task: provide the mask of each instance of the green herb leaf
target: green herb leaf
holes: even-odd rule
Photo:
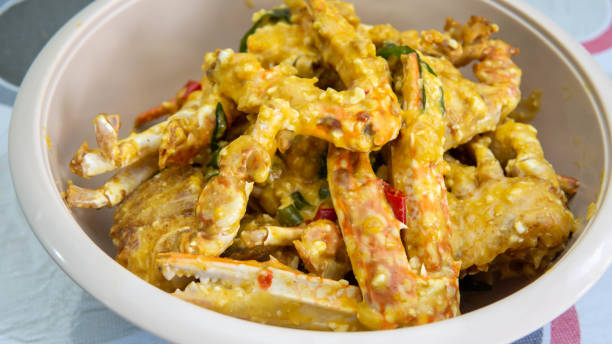
[[[224,111],[222,106],[220,102],[218,102],[215,112],[215,126],[211,140],[211,148],[213,151],[219,149],[218,140],[224,137],[227,127],[227,119]]]
[[[211,167],[208,167],[205,172],[204,175],[204,177],[205,181],[209,181],[212,177],[216,176],[219,174],[219,170],[215,168]]]
[[[318,173],[318,177],[321,179],[326,179],[327,177],[327,151],[325,151],[321,159],[321,163],[319,167]]]
[[[436,77],[438,77],[438,76],[429,65],[425,62],[419,59],[419,67],[420,74],[422,70],[421,66],[424,66],[424,70],[425,69],[430,73]],[[426,103],[426,95],[424,81],[421,76],[422,84],[422,105],[423,111],[425,111]]]
[[[399,46],[393,43],[387,43],[377,48],[376,55],[388,59],[393,56],[399,57],[403,55],[414,53],[417,55],[418,64],[419,68],[419,74],[422,80],[422,72],[423,68],[436,77],[438,76],[431,67],[430,65],[420,59],[420,57],[416,51],[412,48],[408,46]],[[422,94],[422,107],[423,111],[425,110],[427,98],[426,95],[424,82],[422,81],[421,90]],[[442,86],[440,89],[442,94],[441,95],[440,104],[442,111],[442,115],[445,115],[446,111],[444,100],[444,94]]]
[[[392,56],[400,57],[402,55],[406,55],[412,53],[417,53],[414,49],[408,46],[399,46],[393,43],[387,43],[377,48],[376,55],[388,59]]]
[[[387,43],[377,48],[376,54],[388,60],[390,58],[394,56],[399,58],[401,55],[405,55],[415,53],[417,57],[417,63],[419,70],[419,77],[420,75],[422,86],[421,84],[422,98],[421,96],[422,104],[422,108],[424,112],[426,104],[426,98],[424,82],[422,80],[422,65],[424,65],[427,70],[434,75],[437,76],[428,64],[423,62],[422,61],[416,50],[408,46],[399,46],[393,43]]]
[[[294,204],[297,209],[300,210],[308,206],[311,206],[311,204],[306,201],[303,196],[303,195],[298,191],[291,193],[291,198],[294,200]]]
[[[284,208],[278,209],[278,219],[281,225],[291,227],[296,226],[303,222],[303,219],[299,211],[294,204],[292,204]]]
[[[446,113],[446,111],[444,99],[444,90],[442,86],[440,86],[440,90],[441,94],[440,103],[442,116],[444,116]]]
[[[327,188],[320,188],[318,194],[319,194],[319,198],[322,200],[330,198],[330,190]]]
[[[441,94],[439,103],[441,108],[441,112],[442,116],[444,116],[446,112],[446,110],[444,100],[444,90],[442,86],[440,86],[440,90]],[[421,62],[427,71],[436,77],[438,77],[438,76],[433,70],[426,62],[422,61]],[[426,100],[424,84],[423,85],[423,90],[422,88],[423,95],[422,104],[424,110],[426,105]]]
[[[220,155],[221,147],[219,147],[214,151],[213,151],[209,159],[207,166],[212,167],[217,169],[219,168],[220,160]]]
[[[216,125],[213,136],[215,140],[218,140],[222,138],[225,134],[227,127],[227,118],[225,114],[224,110],[220,102],[217,104],[216,111]]]
[[[261,16],[245,34],[240,41],[240,45],[239,52],[247,52],[247,41],[248,37],[254,33],[257,29],[267,23],[276,23],[280,21],[284,21],[290,23],[291,14],[288,8],[278,8],[271,11]]]
[[[422,81],[422,85],[421,83],[422,89],[422,110],[425,111],[427,99],[426,98],[425,83],[423,79],[421,79]]]
[[[433,70],[426,62],[422,61],[420,62],[424,65],[428,72],[437,77],[439,76],[433,71]]]

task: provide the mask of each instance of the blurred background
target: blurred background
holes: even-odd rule
[[[0,0],[0,103],[12,105],[18,86],[31,63],[47,41],[64,23],[93,0]],[[610,19],[612,15],[612,0],[587,0],[583,1],[561,0],[524,0],[551,18],[579,41],[584,43],[588,50],[594,53],[596,58],[605,68],[608,74],[612,75],[612,34],[610,26]],[[596,41],[603,38],[604,42]]]
[[[139,329],[116,315],[72,282],[52,261],[29,229],[15,197],[8,169],[7,144],[11,109],[20,84],[31,63],[47,41],[68,19],[92,1],[88,0],[0,0],[0,220],[0,251],[3,257],[0,261],[0,296],[0,343],[164,343],[161,339]],[[608,272],[573,308],[556,320],[515,343],[520,344],[539,344],[612,343],[612,333],[609,328],[612,317],[612,270]],[[525,0],[549,17],[584,45],[594,56],[608,74],[612,76],[612,0]]]

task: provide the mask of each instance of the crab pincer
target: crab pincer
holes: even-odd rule
[[[361,299],[358,288],[350,285],[345,281],[337,281],[309,275],[290,268],[275,260],[262,263],[254,261],[241,261],[223,258],[174,253],[163,253],[158,256],[157,263],[166,279],[171,280],[176,277],[195,277],[197,281],[192,282],[183,290],[177,290],[172,294],[186,301],[226,314],[263,323],[304,329],[345,331],[363,329],[356,316],[358,305]]]
[[[255,124],[244,134],[223,148],[219,153],[218,174],[210,179],[200,194],[196,209],[196,215],[201,219],[201,225],[179,235],[187,239],[179,251],[214,256],[218,256],[230,246],[237,234],[240,227],[240,222],[246,211],[247,203],[255,182],[262,183],[268,178],[272,156],[276,150],[276,135],[280,130],[282,122],[288,112],[293,112],[284,101],[279,100],[271,102],[271,106],[263,107]]]
[[[376,57],[373,44],[366,39],[365,43],[360,43],[363,39],[338,11],[324,2],[314,1],[311,5],[311,15],[305,23],[307,30],[313,27],[324,51],[323,58],[336,69],[349,89],[339,92],[331,89],[324,91],[314,85],[316,80],[295,77],[295,68],[281,65],[265,70],[253,54],[236,54],[228,49],[206,55],[204,67],[207,76],[217,87],[221,95],[233,100],[240,111],[259,113],[253,128],[221,150],[219,175],[213,177],[202,191],[197,212],[203,223],[188,251],[211,255],[220,255],[231,243],[238,231],[254,182],[263,183],[268,175],[272,157],[277,150],[276,135],[282,130],[289,130],[296,134],[318,137],[341,147],[366,152],[379,149],[397,135],[401,123],[398,101],[389,84],[389,71],[384,59]],[[342,35],[344,39],[330,39],[335,34]],[[346,51],[339,57],[335,57],[334,52]],[[364,50],[358,48],[358,44],[364,44]]]
[[[377,178],[371,168],[368,154],[348,151],[330,146],[327,164],[331,196],[354,273],[362,292],[364,301],[359,309],[358,318],[366,326],[373,329],[392,328],[414,324],[418,316],[416,307],[420,301],[416,289],[419,278],[411,269],[400,236],[400,230],[406,226],[396,219],[385,197],[382,180]]]
[[[441,169],[443,162],[443,149],[445,138],[445,110],[442,81],[434,71],[416,52],[401,56],[403,77],[402,91],[404,102],[404,120],[406,124],[402,129],[399,138],[391,145],[391,176],[394,187],[406,195],[407,228],[403,230],[403,239],[412,269],[420,269],[424,272],[430,286],[437,284],[444,285],[446,292],[441,293],[437,303],[432,304],[432,313],[419,319],[420,323],[439,320],[459,315],[459,293],[458,278],[461,264],[454,259],[451,244],[452,233],[446,189]]]

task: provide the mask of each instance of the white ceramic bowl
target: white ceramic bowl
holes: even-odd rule
[[[112,211],[70,210],[64,205],[60,192],[69,178],[85,185],[98,185],[104,179],[80,180],[68,171],[68,161],[84,139],[94,143],[92,120],[98,112],[120,113],[127,128],[136,113],[157,103],[173,92],[188,78],[200,79],[200,66],[204,53],[217,48],[237,48],[240,38],[250,25],[251,10],[241,1],[207,0],[185,0],[170,3],[166,0],[110,0],[94,2],[64,26],[45,47],[31,67],[19,91],[11,122],[9,146],[12,175],[22,208],[34,232],[57,263],[82,287],[107,306],[133,323],[166,339],[177,342],[298,343],[363,342],[368,344],[410,341],[416,343],[468,342],[473,343],[509,342],[533,331],[567,309],[594,284],[610,264],[612,248],[610,190],[610,117],[612,113],[612,88],[606,76],[584,49],[554,24],[523,3],[507,0],[475,1],[416,0],[354,1],[364,23],[390,23],[401,29],[442,28],[445,16],[453,16],[463,23],[471,14],[482,15],[499,24],[502,30],[498,36],[521,49],[515,61],[524,71],[522,88],[525,93],[538,87],[544,91],[542,111],[535,122],[547,156],[559,173],[580,178],[581,189],[570,205],[577,216],[585,218],[588,204],[594,201],[599,211],[577,231],[566,251],[549,271],[525,287],[498,301],[454,319],[418,327],[366,333],[327,333],[295,330],[262,325],[226,316],[186,303],[147,284],[112,260],[115,252],[108,235]],[[280,0],[255,0],[255,8],[270,8]],[[490,295],[498,299],[514,288],[504,286]]]

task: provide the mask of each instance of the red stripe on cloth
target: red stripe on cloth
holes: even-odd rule
[[[601,34],[597,37],[592,40],[583,43],[583,45],[591,54],[595,54],[606,50],[612,47],[612,20],[608,25],[607,29]]]
[[[575,307],[572,307],[551,322],[551,337],[550,344],[580,344],[580,327],[577,313]]]

